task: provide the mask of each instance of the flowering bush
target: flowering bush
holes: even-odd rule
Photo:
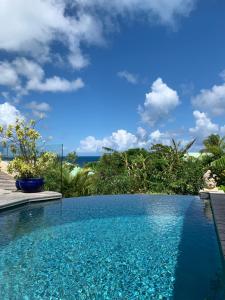
[[[9,163],[8,167],[8,171],[10,174],[14,174],[16,177],[21,178],[33,178],[41,176],[45,171],[48,167],[52,165],[52,163],[56,156],[54,153],[46,152],[42,154],[36,159],[36,160],[35,164],[29,163],[28,163],[21,157],[16,157]]]
[[[41,136],[35,128],[36,122],[33,120],[27,123],[23,120],[17,120],[14,125],[10,125],[6,127],[0,126],[0,134],[2,141],[3,146],[10,145],[10,149],[15,156],[15,158],[9,163],[8,170],[12,175],[13,173],[16,177],[23,178],[32,178],[39,177],[43,173],[43,169],[50,162],[48,161],[54,158],[51,156],[55,154],[47,153],[41,154],[38,150],[38,145],[41,141]]]

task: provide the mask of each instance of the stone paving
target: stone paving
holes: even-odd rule
[[[3,190],[15,191],[16,190],[15,183],[15,182],[14,178],[10,175],[4,172],[0,171],[0,189]]]
[[[0,210],[8,208],[14,206],[31,202],[45,201],[58,199],[62,198],[62,194],[58,193],[59,192],[45,191],[37,193],[31,193],[13,192],[1,190],[0,191]]]
[[[214,218],[217,231],[220,242],[221,248],[221,249],[225,260],[225,194],[222,194],[210,193],[210,197]]]
[[[8,208],[14,206],[30,202],[41,201],[53,200],[62,198],[62,194],[57,192],[47,191],[45,191],[37,193],[23,193],[19,191],[16,190],[14,178],[8,174],[4,172],[0,171],[0,210]]]

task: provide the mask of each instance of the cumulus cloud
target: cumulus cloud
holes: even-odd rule
[[[195,137],[197,137],[200,139],[202,139],[210,135],[210,134],[214,134],[219,132],[219,126],[211,121],[211,120],[207,115],[206,113],[202,112],[196,110],[196,111],[193,112],[193,115],[195,119],[195,127],[189,129],[190,133]]]
[[[150,135],[152,139],[152,140],[157,141],[159,141],[161,138],[163,134],[157,129],[158,130],[153,131]]]
[[[135,74],[133,74],[125,70],[123,71],[121,71],[117,73],[118,77],[119,77],[126,80],[127,81],[132,84],[137,84],[138,82],[138,76]]]
[[[103,151],[102,148],[107,147],[111,148],[117,151],[123,151],[132,148],[150,148],[153,143],[160,143],[168,145],[170,144],[171,138],[172,135],[167,132],[161,132],[157,129],[148,135],[146,130],[142,127],[138,127],[136,134],[131,133],[123,129],[118,130],[114,132],[109,136],[101,139],[98,139],[93,136],[89,136],[84,139],[80,141],[80,145],[77,149],[77,152],[82,153],[99,153]]]
[[[120,1],[116,0],[111,1],[105,0],[37,0],[33,1],[21,0],[0,0],[0,18],[3,25],[0,30],[0,49],[12,52],[22,52],[33,56],[42,61],[51,61],[51,48],[54,41],[60,42],[67,52],[67,59],[75,69],[79,69],[88,65],[88,58],[83,53],[80,46],[85,43],[89,45],[93,44],[98,45],[103,43],[104,39],[104,28],[107,28],[104,18],[99,18],[99,13],[103,12],[109,18],[118,16],[135,15],[146,15],[146,20],[153,19],[160,23],[168,25],[174,25],[177,16],[188,16],[193,9],[196,0],[172,0],[168,1],[162,0],[124,0]],[[70,8],[70,14],[68,14],[68,8]]]
[[[158,21],[164,24],[170,24],[168,25],[174,24],[176,16],[188,16],[194,7],[196,0],[172,0],[168,1],[162,0],[115,0],[111,1],[105,0],[74,0],[75,4],[84,7],[82,8],[97,9],[101,9],[111,14],[118,14],[123,15],[128,13],[131,14],[137,14],[141,12],[145,14],[150,18],[157,18]]]
[[[55,76],[51,78],[47,78],[45,81],[41,82],[37,80],[33,80],[29,81],[26,88],[29,90],[44,92],[64,92],[75,91],[79,89],[84,87],[84,83],[82,79],[80,78],[75,79],[77,80],[69,81],[68,80]]]
[[[39,118],[43,118],[47,116],[47,111],[48,113],[51,109],[50,105],[49,104],[45,102],[41,102],[31,101],[31,102],[26,104],[26,108],[30,109],[32,111],[33,115]]]
[[[70,81],[64,78],[58,76],[46,77],[43,67],[46,62],[55,64],[54,58],[58,56],[61,61],[71,64],[72,68],[80,70],[89,64],[89,57],[84,53],[83,48],[87,49],[90,45],[103,45],[105,41],[105,33],[108,33],[107,23],[113,24],[112,20],[134,16],[142,20],[145,15],[145,20],[150,23],[154,22],[162,24],[166,26],[173,26],[176,22],[177,17],[187,17],[193,9],[194,5],[197,0],[172,0],[168,1],[162,0],[115,0],[111,1],[105,0],[39,0],[32,1],[22,0],[0,0],[0,15],[1,23],[5,25],[0,27],[0,49],[12,55],[25,56],[12,61],[6,61],[0,62],[0,84],[16,92],[17,100],[19,96],[29,93],[29,91],[52,92],[57,92],[74,91],[85,86],[81,78],[74,79]],[[128,74],[122,74],[126,75],[127,79],[134,83],[136,79]],[[61,45],[57,48],[61,52],[56,53],[56,43]],[[60,56],[63,51],[63,58]]]
[[[145,139],[147,135],[147,131],[143,128],[142,127],[138,127],[137,130],[137,135],[139,139]]]
[[[4,25],[4,29],[0,29],[0,49],[15,52],[23,52],[34,56],[38,59],[47,60],[51,60],[51,45],[53,41],[59,41],[68,51],[68,55],[73,55],[80,51],[80,42],[95,43],[101,42],[101,25],[98,20],[91,15],[81,11],[74,13],[73,17],[66,14],[67,5],[69,1],[61,0],[38,0],[34,1],[18,0],[2,0],[0,3],[0,16],[1,20]],[[76,63],[72,64],[76,67]]]
[[[223,85],[215,85],[210,89],[205,89],[201,90],[199,94],[195,96],[192,100],[193,106],[201,110],[202,109],[210,114],[214,116],[225,115],[225,83],[221,84]]]
[[[15,123],[17,119],[22,119],[23,117],[19,110],[14,106],[7,102],[0,104],[0,124],[4,126],[6,126],[10,124],[14,124]]]
[[[45,73],[42,67],[37,63],[32,60],[29,60],[23,57],[14,60],[10,63],[6,61],[1,63],[0,64],[0,71],[1,73],[0,84],[8,86],[17,91],[18,95],[26,94],[30,91],[51,92],[62,92],[75,91],[85,86],[84,85],[83,79],[79,78],[70,81],[66,79],[55,76],[49,78],[45,78]]]
[[[80,145],[78,149],[76,150],[79,152],[101,152],[103,147],[107,147],[120,151],[127,150],[125,149],[136,147],[138,142],[138,138],[133,134],[123,129],[121,129],[114,132],[113,132],[111,136],[103,138],[104,139],[96,139],[95,137],[91,136],[86,137],[85,139],[80,141]]]
[[[32,101],[26,105],[26,107],[31,109],[34,110],[44,111],[46,112],[50,110],[51,109],[49,104],[45,102],[40,102]]]
[[[161,131],[157,129],[158,130],[153,131],[150,135],[150,139],[151,143],[155,144],[156,143],[160,143],[166,145],[170,145],[171,141],[171,138],[174,137],[173,134],[171,134],[167,132],[161,132]]]
[[[112,144],[117,146],[117,150],[119,151],[126,150],[124,149],[135,147],[138,141],[137,137],[133,134],[122,129],[115,132],[113,132],[111,138],[110,136],[110,140]]]
[[[14,87],[19,83],[19,79],[17,73],[13,67],[7,62],[0,62],[0,85],[9,86],[14,86]]]
[[[42,67],[37,63],[31,60],[29,60],[23,57],[20,57],[11,62],[11,67],[14,68],[14,69],[18,76],[23,76],[28,79],[30,80],[34,80],[34,79],[38,80],[42,80],[42,79],[45,75],[45,73]]]
[[[171,88],[165,83],[163,82],[161,78],[158,78],[157,80],[153,82],[150,92],[146,94],[145,103],[144,101],[144,106],[139,106],[138,110],[143,122],[149,124],[150,126],[154,126],[155,124],[163,119],[169,115],[171,111],[175,109],[179,104],[180,103],[179,98],[179,97],[176,91]]]

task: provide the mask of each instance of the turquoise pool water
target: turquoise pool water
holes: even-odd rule
[[[0,299],[133,299],[176,299],[183,300],[224,299],[223,280],[223,273],[220,254],[214,227],[210,212],[198,197],[180,196],[148,196],[122,195],[118,196],[88,197],[68,199],[49,203],[35,204],[0,213]]]

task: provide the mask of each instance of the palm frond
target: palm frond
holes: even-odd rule
[[[103,147],[101,148],[107,152],[113,153],[117,152],[117,151],[109,147]]]
[[[186,154],[188,150],[192,147],[196,140],[196,138],[194,139],[185,145],[183,149],[182,150],[182,154]]]
[[[216,168],[220,170],[225,170],[225,155],[220,158],[216,160],[211,163],[211,166]]]

